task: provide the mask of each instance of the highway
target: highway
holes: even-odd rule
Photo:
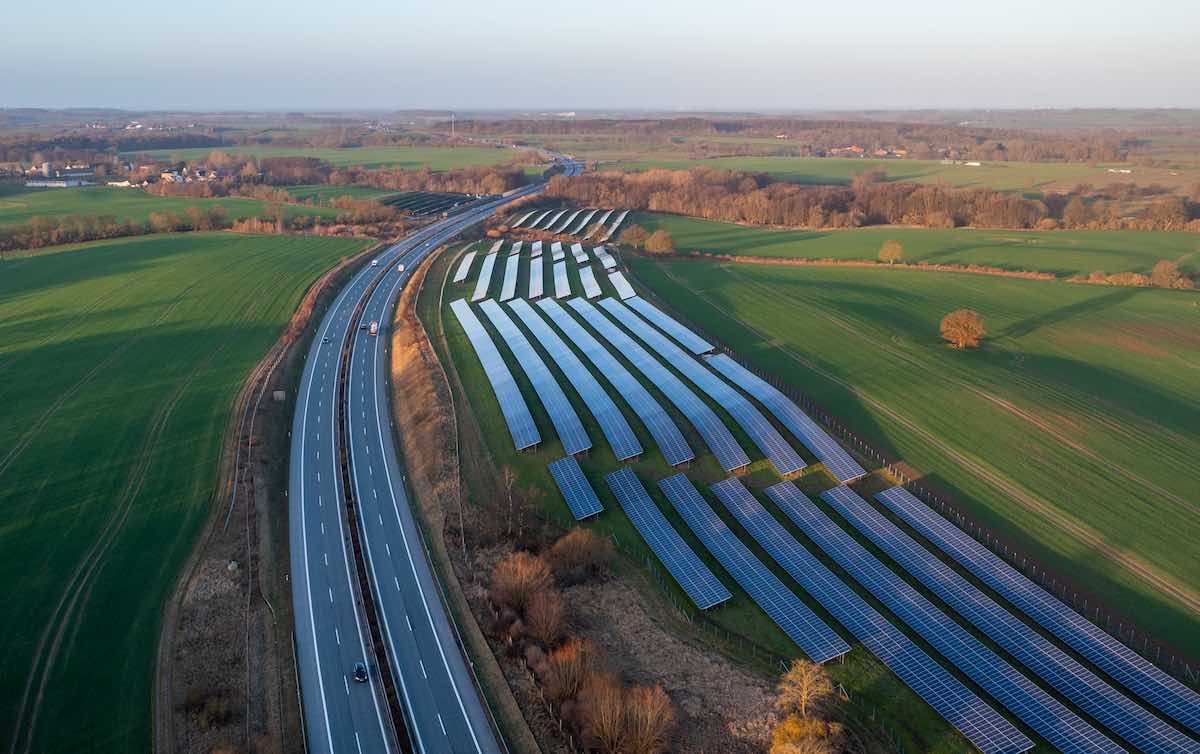
[[[418,231],[378,255],[379,267],[365,266],[345,286],[323,318],[308,353],[298,393],[292,431],[289,488],[289,529],[297,659],[308,752],[397,752],[398,747],[369,642],[362,598],[373,598],[380,617],[387,657],[407,719],[393,722],[405,726],[414,749],[423,752],[502,752],[442,603],[413,518],[393,441],[386,372],[387,332],[396,299],[412,268],[434,249],[513,200],[540,190],[545,184],[533,184],[505,198],[490,199]],[[372,594],[358,594],[349,527],[359,525]],[[346,386],[348,446],[338,429],[338,386],[347,338],[351,338],[349,379]],[[348,521],[338,457],[345,446],[350,460],[350,487],[357,499],[358,522]],[[379,321],[379,337],[355,327],[359,305],[366,305],[361,322]],[[367,663],[370,673],[366,683],[356,683],[351,676],[356,662]],[[578,173],[579,165],[567,163],[567,172]]]

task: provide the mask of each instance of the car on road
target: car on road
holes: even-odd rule
[[[378,267],[379,265],[379,261],[380,260],[376,259],[371,261],[371,267]]]
[[[323,336],[325,337],[322,337],[322,343],[327,344],[331,342],[331,338],[327,336]]]
[[[369,327],[368,323],[364,322],[362,324],[361,322],[359,329],[362,330],[367,330]]]
[[[368,681],[368,671],[364,662],[358,662],[354,665],[352,678],[353,677],[353,681],[361,683]]]

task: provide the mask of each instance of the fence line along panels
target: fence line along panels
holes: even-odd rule
[[[628,466],[606,475],[605,479],[622,508],[644,540],[667,570],[699,609],[707,609],[730,599],[732,595],[671,525],[649,496],[644,487]]]
[[[540,434],[516,382],[490,336],[464,299],[457,299],[451,303],[451,309],[468,337],[489,381],[506,422],[515,447],[519,451],[542,442]]]
[[[579,315],[652,383],[691,422],[723,468],[730,471],[749,465],[749,458],[722,421],[698,396],[654,357],[586,300],[577,297],[567,302]]]
[[[550,319],[589,360],[600,374],[612,385],[614,389],[631,407],[653,437],[668,464],[673,467],[694,459],[694,453],[670,416],[633,375],[598,341],[564,309],[554,299],[544,299],[537,304]]]
[[[1028,740],[1011,724],[892,624],[802,545],[766,510],[738,479],[730,478],[709,487],[722,504],[771,557],[808,593],[898,677],[981,751],[1008,751],[1028,746]]]
[[[567,379],[596,419],[607,439],[618,461],[641,455],[643,448],[619,408],[583,363],[527,301],[518,299],[510,303],[510,307],[542,346]]]
[[[552,422],[567,455],[574,455],[589,449],[592,443],[568,398],[544,362],[522,332],[494,300],[483,301],[480,307],[504,340],[515,359],[524,371]]]
[[[705,359],[710,366],[764,405],[791,433],[821,461],[835,478],[844,483],[864,476],[866,472],[851,455],[789,398],[783,393],[742,366],[725,354],[716,354]]]

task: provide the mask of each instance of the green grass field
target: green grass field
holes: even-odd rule
[[[456,147],[452,148],[399,146],[391,147],[329,148],[253,146],[228,146],[215,148],[166,149],[137,152],[155,159],[173,161],[202,159],[215,150],[235,154],[246,154],[258,157],[285,156],[305,156],[323,160],[335,166],[394,167],[411,170],[427,167],[433,170],[445,170],[480,165],[494,165],[509,162],[519,153],[515,150],[504,148],[478,147]]]
[[[35,216],[112,216],[120,220],[145,221],[152,212],[170,212],[181,214],[194,205],[205,209],[213,205],[223,206],[230,220],[261,215],[267,203],[258,200],[234,197],[216,199],[155,196],[136,188],[90,187],[61,189],[43,188],[27,188],[0,183],[0,226],[23,223]],[[339,210],[327,208],[283,205],[289,216],[304,215],[336,216]]]
[[[476,355],[448,304],[457,297],[470,297],[476,275],[469,275],[466,283],[447,286],[443,309],[438,311],[438,290],[453,255],[447,255],[432,268],[420,304],[422,319],[436,333],[435,317],[444,325],[450,358],[466,391],[455,399],[466,400],[483,433],[492,464],[509,464],[518,474],[518,485],[542,489],[544,507],[554,518],[569,520],[569,512],[545,465],[564,455],[552,424],[523,372],[480,310],[475,311],[492,335],[518,383],[545,441],[535,449],[516,453],[498,403]],[[857,646],[843,663],[832,663],[827,667],[836,680],[844,684],[856,701],[850,710],[866,719],[874,709],[910,751],[935,752],[963,751],[964,741],[866,651]],[[631,465],[666,516],[735,595],[731,601],[708,614],[716,625],[752,640],[758,645],[782,657],[800,657],[799,650],[715,562],[652,482],[677,472],[668,466],[650,436],[630,408],[617,399],[646,452]],[[566,391],[595,446],[578,460],[607,509],[587,522],[587,526],[617,539],[625,550],[635,553],[625,565],[639,568],[641,559],[656,561],[604,483],[602,475],[620,467],[592,415],[569,386]],[[643,383],[669,412],[698,456],[685,470],[716,510],[721,510],[705,486],[726,476],[693,428],[651,384],[643,379]],[[757,484],[779,480],[773,469],[721,407],[699,394],[721,416],[753,460],[746,478]],[[797,482],[810,493],[833,485],[820,466],[812,466]],[[765,563],[772,561],[732,519],[725,515],[727,522]],[[528,337],[564,387],[568,382],[530,333]],[[691,605],[664,570],[669,596],[678,603]],[[573,290],[581,289],[575,264],[567,264]],[[492,280],[491,294],[498,292],[503,270],[497,269]],[[547,290],[553,290],[549,266],[545,269]],[[774,569],[786,583],[790,579],[781,569]],[[604,379],[592,368],[593,374],[606,386]],[[815,602],[809,602],[819,612],[823,612]],[[524,292],[523,280],[517,291]],[[471,495],[485,494],[473,489]]]
[[[1099,186],[1116,182],[1159,183],[1167,186],[1184,187],[1200,179],[1200,170],[1189,168],[1148,168],[1130,164],[1036,163],[1006,162],[984,162],[979,166],[944,164],[937,160],[789,157],[722,157],[703,159],[676,159],[663,157],[639,160],[624,160],[602,164],[601,170],[640,171],[655,168],[682,170],[700,166],[726,170],[766,173],[781,181],[810,185],[848,185],[856,174],[875,170],[883,171],[889,180],[928,183],[944,182],[952,186],[967,188],[989,188],[1001,191],[1038,192],[1052,189],[1067,190],[1081,182]],[[1134,170],[1129,174],[1108,173],[1109,168]]]
[[[775,230],[664,214],[638,213],[631,215],[625,225],[640,224],[648,230],[665,229],[673,236],[678,250],[776,258],[876,260],[884,240],[895,239],[903,242],[904,261],[989,266],[1015,270],[1038,270],[1060,275],[1087,274],[1095,270],[1148,272],[1161,259],[1176,260],[1185,271],[1200,272],[1200,236],[1191,233],[1159,231],[1025,231],[970,229],[872,228],[845,230]]]
[[[220,445],[236,392],[256,362],[279,335],[307,286],[331,265],[364,247],[364,240],[183,233],[87,244],[0,263],[0,490],[0,581],[6,585],[0,630],[0,739],[12,742],[26,680],[36,666],[31,698],[45,690],[30,743],[32,751],[146,751],[152,747],[151,712],[154,660],[161,608],[211,506]],[[30,728],[29,708],[18,732]]]
[[[1200,595],[1200,563],[1194,553],[1200,530],[1200,480],[1194,460],[1200,457],[1200,400],[1195,389],[1200,362],[1200,297],[1188,292],[1107,288],[961,274],[878,269],[743,265],[690,261],[660,263],[638,258],[635,274],[690,319],[758,364],[815,398],[862,436],[899,457],[956,496],[983,522],[1018,542],[1029,553],[1138,621],[1141,627],[1195,657],[1200,655],[1200,613],[1184,604]],[[984,315],[990,335],[980,351],[957,352],[944,348],[937,335],[939,318],[958,307],[970,307]]]

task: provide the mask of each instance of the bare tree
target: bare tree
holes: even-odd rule
[[[513,487],[517,478],[515,470],[510,465],[506,464],[501,467],[501,480],[505,490],[507,503],[506,528],[506,535],[511,537],[513,526],[513,518],[514,506]]]
[[[982,317],[973,310],[964,308],[949,313],[941,320],[940,329],[942,338],[947,341],[955,348],[960,350],[978,347],[986,332]]]
[[[798,711],[802,717],[807,717],[811,707],[820,703],[832,695],[833,689],[831,681],[819,664],[803,659],[796,659],[780,679],[777,689],[776,708],[786,712]]]
[[[882,244],[879,254],[879,260],[884,263],[891,264],[902,261],[904,250],[901,242],[893,239],[888,239]]]

